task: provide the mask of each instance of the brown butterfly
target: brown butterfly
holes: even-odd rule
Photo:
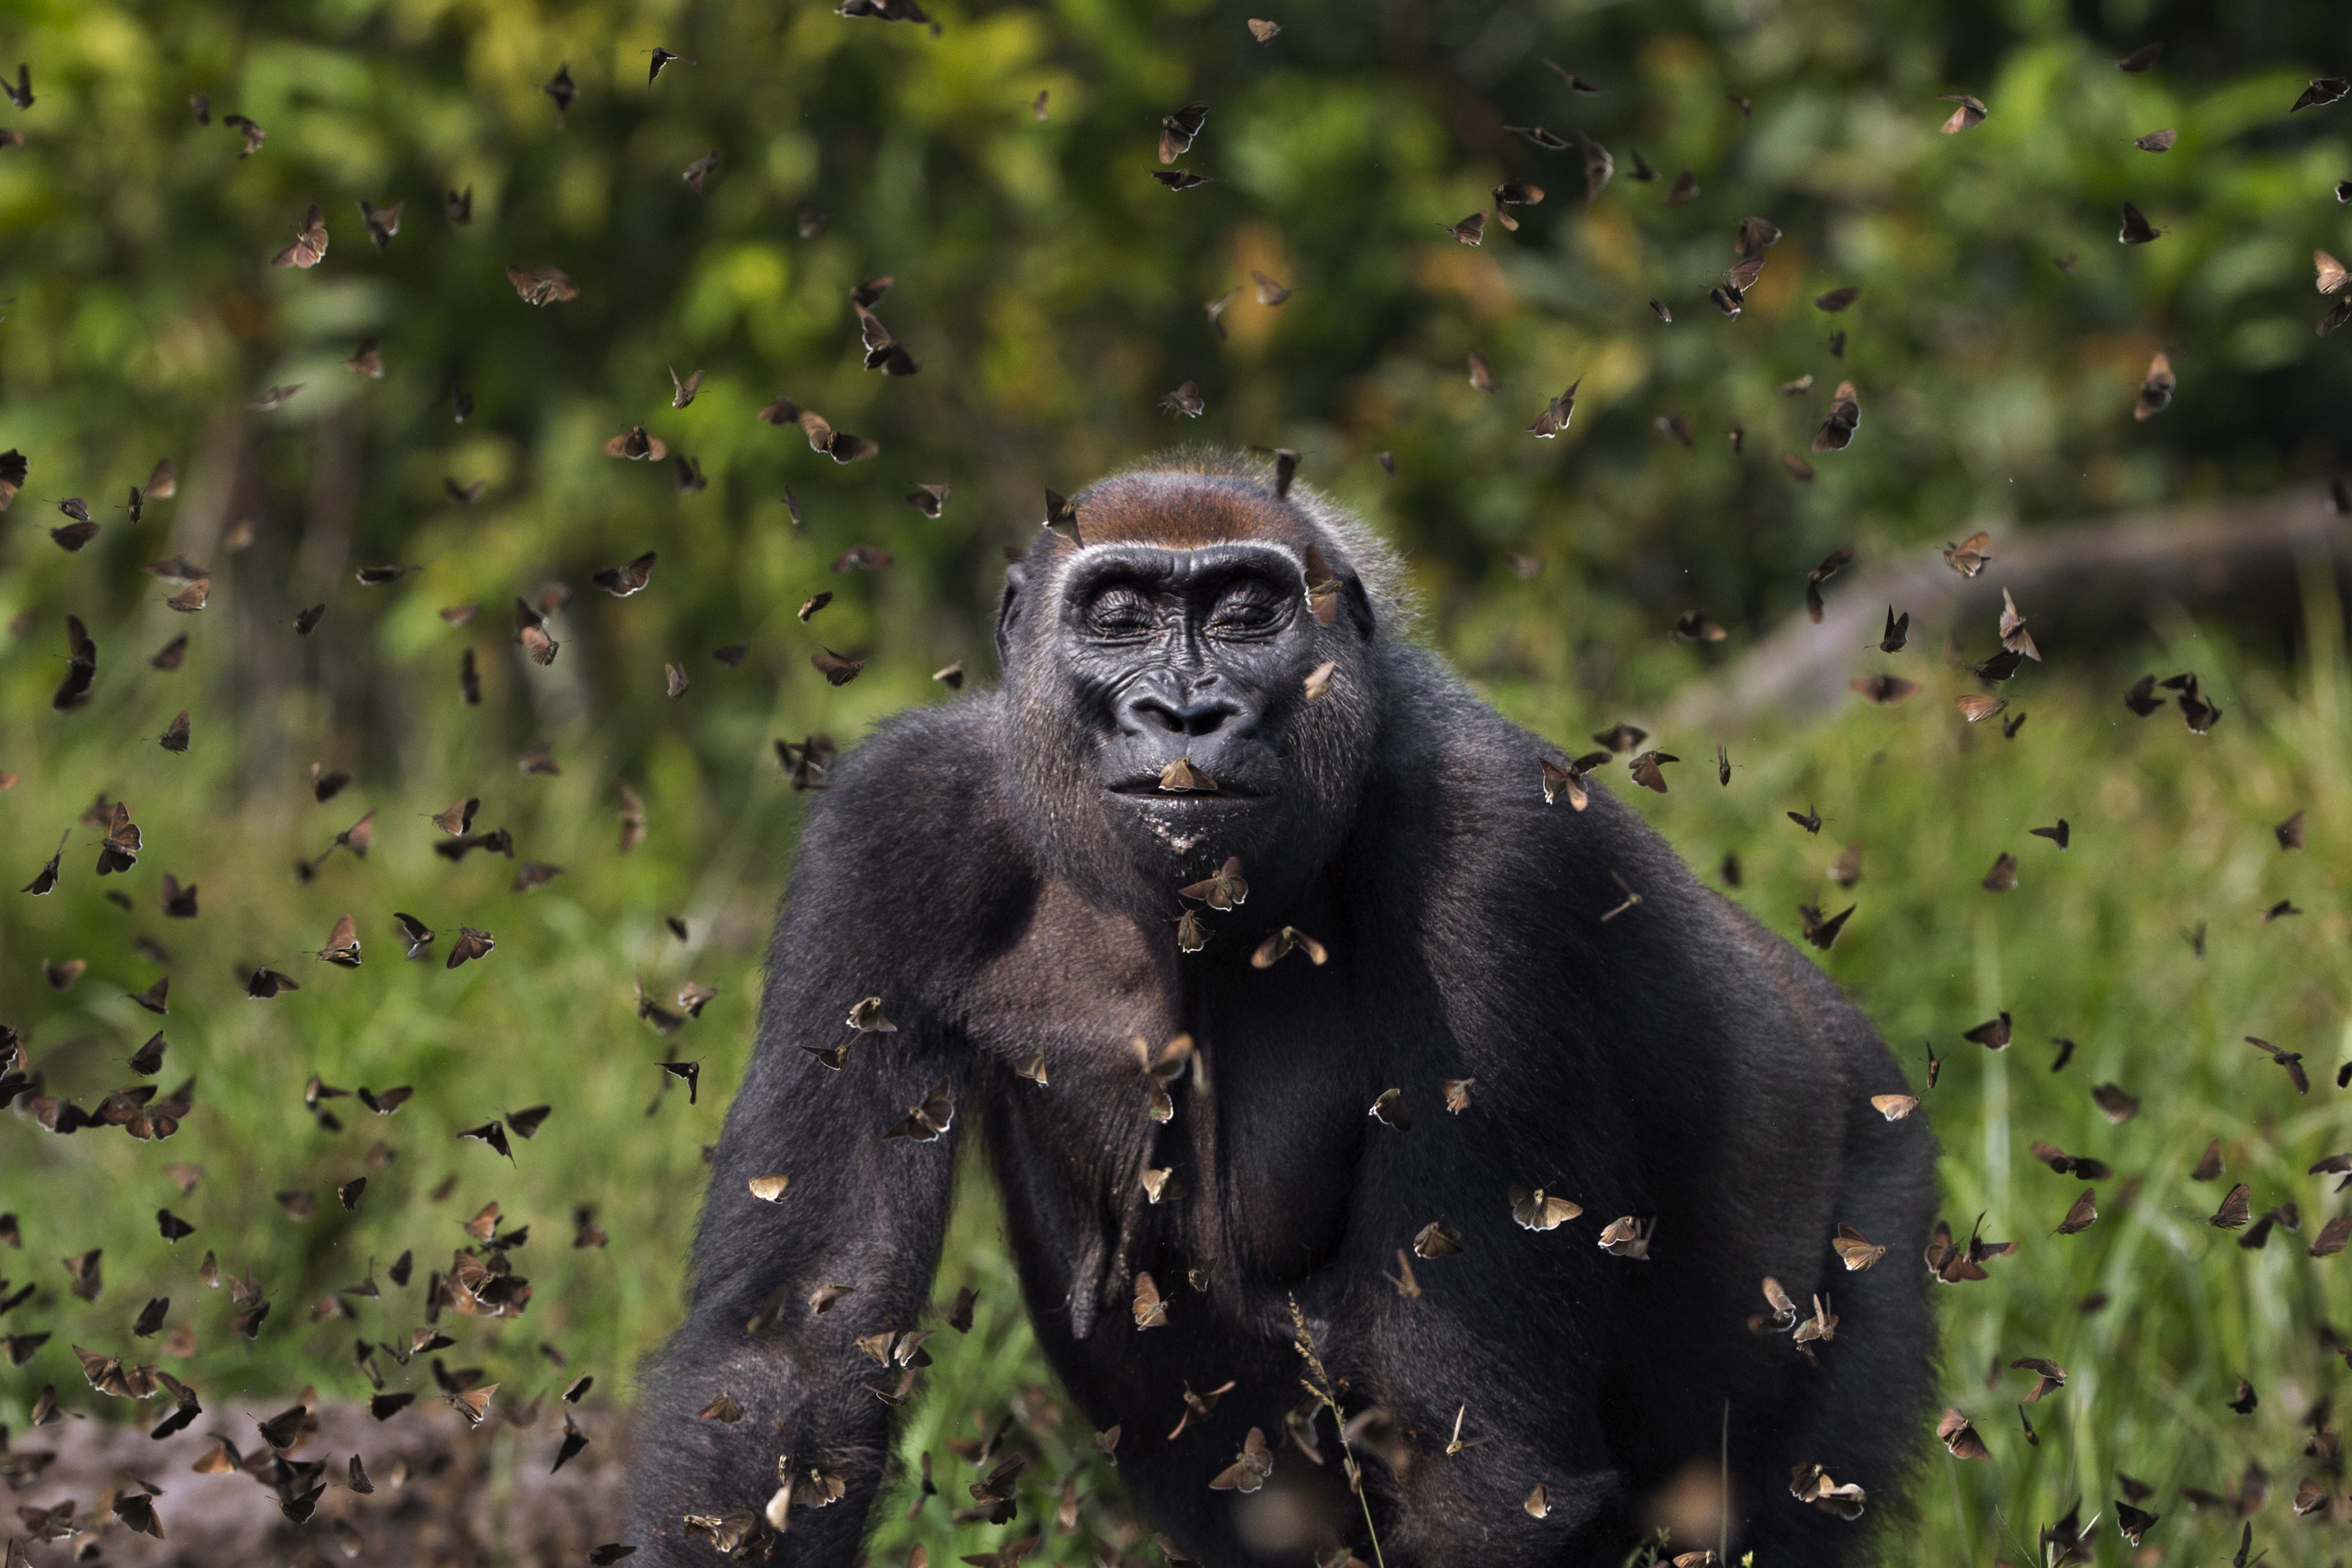
[[[1537,204],[1543,201],[1545,193],[1541,186],[1521,182],[1509,182],[1495,185],[1490,193],[1494,204],[1494,215],[1503,227],[1515,232],[1518,227],[1517,220],[1503,209],[1508,205]]]
[[[1610,1222],[1600,1234],[1597,1244],[1614,1255],[1639,1260],[1648,1260],[1650,1241],[1655,1228],[1655,1220],[1643,1221],[1633,1216],[1623,1216]]]
[[[1955,698],[1956,706],[1969,723],[1974,724],[1993,716],[2006,709],[2009,705],[2007,699],[1977,694],[1964,694]]]
[[[2140,388],[2134,413],[2136,420],[2144,421],[2168,408],[2178,381],[2169,365],[2168,357],[2159,350],[2152,359]]]
[[[907,1117],[885,1133],[885,1138],[907,1137],[918,1142],[934,1142],[949,1130],[952,1120],[952,1108],[950,1097],[950,1081],[943,1077],[932,1088],[921,1103],[911,1108]]]
[[[606,455],[635,461],[650,459],[657,463],[667,457],[668,450],[665,443],[647,433],[641,424],[631,428],[607,441],[603,449]]]
[[[577,298],[578,288],[572,279],[559,268],[549,265],[530,270],[510,265],[506,269],[506,275],[520,298],[527,304],[542,308],[551,303],[569,301]]]
[[[1206,904],[1213,909],[1229,911],[1244,904],[1248,894],[1248,885],[1242,874],[1242,862],[1238,857],[1229,857],[1216,873],[1207,879],[1179,889],[1179,896]]]
[[[1663,766],[1679,761],[1679,757],[1655,750],[1641,752],[1629,760],[1629,771],[1636,783],[1661,794],[1669,792],[1662,771]]]
[[[1851,547],[1836,549],[1809,573],[1806,592],[1806,604],[1809,620],[1816,625],[1824,620],[1825,607],[1818,587],[1853,559],[1855,552]]]
[[[1328,962],[1328,953],[1323,944],[1294,926],[1285,925],[1265,938],[1253,953],[1251,962],[1253,967],[1260,969],[1269,967],[1294,950],[1303,952],[1313,965],[1319,967]]]
[[[294,242],[273,257],[271,265],[277,267],[308,269],[318,265],[328,249],[329,238],[321,208],[315,204],[310,206],[303,226]]]
[[[1138,1331],[1167,1326],[1169,1306],[1148,1271],[1139,1271],[1134,1278],[1133,1288],[1132,1316]],[[1116,1435],[1109,1441],[1116,1443]]]
[[[1902,702],[1920,689],[1917,684],[1888,673],[1856,679],[1849,683],[1852,689],[1874,705],[1888,706]]]
[[[1964,577],[1972,578],[1979,575],[1992,555],[1989,532],[1979,532],[1957,544],[1948,544],[1944,549],[1944,559],[1948,566]]]
[[[622,566],[600,570],[593,574],[592,580],[616,598],[627,598],[642,591],[648,585],[651,572],[657,559],[656,552],[647,551]]]
[[[361,945],[356,934],[356,922],[353,916],[345,914],[335,924],[325,947],[318,951],[315,956],[320,961],[348,968],[361,967]]]
[[[97,649],[78,617],[69,614],[66,619],[69,650],[68,672],[52,697],[52,707],[60,711],[71,709],[88,700],[94,677],[97,662]]]
[[[1851,1226],[1841,1224],[1831,1243],[1833,1249],[1848,1271],[1859,1271],[1869,1269],[1885,1255],[1887,1248],[1871,1242],[1860,1232]]]
[[[1439,1221],[1432,1221],[1416,1233],[1412,1243],[1414,1255],[1426,1260],[1459,1254],[1463,1250],[1459,1232]]]
[[[1989,111],[1980,100],[1969,95],[1939,95],[1938,100],[1953,102],[1958,106],[1941,126],[1942,134],[1951,135],[1978,125],[1987,118]]]
[[[1513,1186],[1508,1193],[1513,1219],[1523,1228],[1531,1230],[1549,1232],[1583,1212],[1581,1206],[1559,1196],[1548,1194],[1544,1189]]]
[[[1161,164],[1171,164],[1189,152],[1204,127],[1210,106],[1204,102],[1195,102],[1163,117],[1158,152]]]
[[[1990,1459],[1991,1455],[1968,1418],[1956,1409],[1947,1408],[1938,1421],[1937,1435],[1952,1456],[1958,1458]]]
[[[469,1428],[478,1427],[487,1416],[493,1396],[499,1385],[488,1384],[473,1389],[446,1392],[444,1397],[465,1419]]]
[[[2346,78],[2312,78],[2305,90],[2291,108],[2290,113],[2307,107],[2324,106],[2336,102],[2352,91],[2352,82]],[[30,94],[27,89],[17,101],[21,104],[29,104]],[[20,65],[20,79],[24,69]]]
[[[1271,1475],[1274,1463],[1263,1430],[1255,1426],[1248,1429],[1243,1448],[1233,1464],[1211,1479],[1211,1490],[1239,1491],[1246,1495],[1257,1491]]]
[[[836,431],[820,415],[811,410],[799,414],[798,421],[813,450],[831,456],[835,463],[843,465],[877,455],[880,450],[878,444],[869,439]]]
[[[452,945],[445,968],[454,969],[469,961],[485,957],[495,949],[496,941],[488,932],[468,926],[461,926],[457,936]]]
[[[2245,1226],[2251,1218],[2250,1189],[2247,1184],[2240,1183],[2231,1188],[2215,1212],[2209,1219],[2209,1224],[2218,1228],[2233,1229]]]
[[[1849,445],[1859,424],[1858,397],[1853,382],[1843,380],[1835,390],[1830,413],[1813,438],[1811,448],[1816,454],[1843,450]]]
[[[2287,1051],[2258,1037],[2244,1037],[2244,1042],[2269,1054],[2273,1061],[2285,1070],[2298,1094],[2308,1094],[2309,1080],[2302,1065],[2302,1053]]]
[[[127,803],[114,802],[107,821],[105,836],[101,842],[96,870],[100,876],[128,871],[132,868],[142,847],[142,831],[132,821]]]
[[[1817,949],[1827,950],[1833,946],[1845,924],[1859,905],[1853,905],[1833,916],[1824,916],[1821,908],[1815,905],[1799,905],[1803,937]]]
[[[1552,439],[1570,427],[1573,413],[1575,400],[1582,378],[1579,377],[1559,395],[1550,400],[1546,408],[1536,419],[1524,427],[1528,432],[1541,439]]]
[[[2074,1235],[2086,1228],[2098,1218],[2095,1188],[2086,1187],[2074,1201],[2056,1228],[2058,1235]]]
[[[1589,807],[1590,795],[1585,780],[1591,769],[1609,761],[1611,754],[1605,751],[1588,754],[1564,763],[1556,763],[1548,758],[1538,757],[1543,791],[1547,806],[1564,797],[1574,810],[1582,811]]]

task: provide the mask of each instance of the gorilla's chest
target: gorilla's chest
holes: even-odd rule
[[[1169,965],[1128,924],[1049,896],[1018,946],[992,971],[971,1016],[975,1045],[1003,1071],[989,1074],[988,1136],[1013,1224],[1068,1268],[1064,1280],[1029,1281],[1041,1312],[1067,1298],[1074,1329],[1131,1308],[1137,1272],[1150,1273],[1158,1289],[1235,1301],[1291,1287],[1337,1254],[1347,1238],[1378,1061],[1380,1021],[1362,1015],[1363,990],[1342,947],[1319,969],[1299,955],[1259,971],[1238,938]],[[1045,1084],[1020,1075],[1043,1051]],[[1169,1041],[1188,1037],[1192,1054],[1171,1063]]]

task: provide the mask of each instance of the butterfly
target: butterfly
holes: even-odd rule
[[[950,1128],[952,1119],[952,1107],[950,1096],[950,1081],[942,1077],[931,1089],[921,1103],[910,1108],[908,1115],[884,1134],[885,1138],[907,1137],[918,1142],[935,1142]]]
[[[321,261],[329,246],[329,235],[325,226],[322,209],[315,204],[310,206],[303,226],[294,242],[273,257],[271,265],[276,267],[307,269],[313,267]]]
[[[1273,1461],[1263,1429],[1253,1426],[1247,1433],[1243,1448],[1233,1464],[1214,1477],[1209,1483],[1212,1490],[1234,1490],[1246,1494],[1256,1492],[1272,1474]]]
[[[551,303],[568,301],[577,298],[578,288],[572,279],[559,268],[548,265],[529,270],[509,265],[505,274],[524,303],[541,307]]]
[[[639,592],[648,585],[651,572],[657,558],[656,552],[647,551],[622,566],[599,570],[593,574],[592,580],[616,598],[626,598]]]
[[[353,916],[345,914],[335,923],[326,946],[314,955],[321,961],[349,968],[361,967],[361,945],[356,934],[356,923]]]
[[[1523,1228],[1531,1230],[1548,1232],[1580,1214],[1582,1207],[1559,1196],[1547,1194],[1544,1189],[1515,1186],[1508,1190],[1513,1219]]]
[[[1168,1305],[1149,1271],[1139,1271],[1134,1279],[1132,1310],[1133,1322],[1139,1331],[1166,1326],[1168,1322]],[[1108,1439],[1114,1445],[1117,1440],[1115,1427]]]

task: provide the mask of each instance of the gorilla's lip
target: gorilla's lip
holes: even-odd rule
[[[1157,775],[1143,775],[1107,785],[1107,792],[1122,797],[1148,800],[1163,803],[1210,800],[1229,801],[1258,801],[1267,798],[1264,793],[1240,784],[1221,785],[1213,789],[1175,791],[1161,789]]]

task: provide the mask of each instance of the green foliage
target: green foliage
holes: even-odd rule
[[[210,1403],[350,1395],[349,1342],[414,1327],[423,1279],[465,1239],[457,1224],[495,1199],[533,1239],[520,1321],[464,1323],[456,1354],[520,1393],[556,1378],[543,1340],[625,1400],[635,1362],[674,1322],[700,1148],[740,1077],[759,982],[755,962],[798,821],[768,744],[877,719],[939,694],[928,673],[955,659],[990,674],[1000,549],[1066,489],[1173,438],[1292,448],[1403,548],[1425,631],[1492,698],[1560,741],[1643,717],[1705,668],[1663,630],[1704,603],[1736,649],[1794,607],[1803,571],[1835,545],[1888,555],[2087,512],[2263,489],[2326,471],[2352,433],[2348,338],[2315,339],[2314,247],[2352,255],[2344,109],[2284,112],[2339,41],[2308,5],[1289,4],[1263,47],[1207,0],[950,5],[925,28],[843,19],[818,3],[19,3],[9,40],[33,64],[32,110],[0,110],[0,442],[30,456],[0,551],[0,806],[12,875],[27,877],[71,825],[64,883],[43,900],[0,894],[0,1014],[23,1030],[49,1092],[84,1103],[131,1081],[123,1062],[154,1022],[122,998],[172,976],[162,1082],[194,1073],[196,1108],[171,1142],[0,1125],[0,1210],[16,1210],[23,1254],[0,1254],[41,1296],[10,1315],[58,1336],[0,1394],[0,1420],[47,1381],[87,1408],[68,1344],[140,1353],[129,1321],[150,1293],[193,1323]],[[1996,1448],[1959,1477],[1965,1521],[1926,1494],[1918,1559],[1979,1561],[1997,1501],[2017,1533],[2110,1496],[2118,1466],[2165,1489],[2163,1541],[2224,1547],[2176,1501],[2185,1484],[2294,1470],[2298,1416],[2332,1385],[2315,1325],[2346,1294],[2296,1249],[2328,1213],[2300,1172],[2347,1129],[2329,1085],[2300,1102],[2240,1035],[2305,1050],[2322,1079],[2348,1039],[2342,611],[2318,583],[2286,670],[2186,622],[2168,634],[2231,715],[2213,737],[2116,706],[2112,674],[2053,668],[2014,743],[1957,724],[1946,695],[1727,737],[1740,771],[1718,790],[1701,771],[1709,736],[1662,736],[1691,758],[1665,798],[1638,796],[1695,864],[1743,858],[1743,897],[1780,930],[1860,842],[1863,911],[1824,962],[1923,1069],[1916,1041],[1956,1053],[1928,1097],[1956,1220],[2022,1244],[1987,1282],[1944,1291],[1950,1394]],[[970,1197],[944,1271],[983,1287],[903,1431],[907,1463],[1048,1382],[984,1193]],[[2254,1185],[2257,1211],[2292,1195],[2302,1236],[2244,1254],[2200,1222],[2219,1192],[2185,1182],[2207,1140]],[[565,872],[526,895],[495,859],[450,865],[424,814],[478,795],[526,857]],[[2044,1235],[2076,1190],[2032,1161],[2035,1137],[2110,1161],[2103,1218],[2074,1239]],[[1740,217],[1771,216],[1785,236],[1737,321],[1706,304]],[[1988,1357],[2047,1354],[2074,1372],[2024,1447]],[[489,929],[498,949],[451,973],[393,946],[390,913]],[[150,847],[131,874],[95,879],[93,830],[72,825],[95,793],[131,802]],[[1220,182],[1173,194],[1147,179],[1162,114],[1212,105],[1187,165]],[[886,380],[859,367],[855,284],[896,278],[877,308],[922,371]],[[883,454],[839,467],[754,413],[781,392]],[[194,1277],[207,1249],[275,1303],[250,1346]],[[311,1074],[417,1096],[329,1132],[301,1095]],[[999,1533],[885,1510],[877,1561],[928,1542],[935,1562]],[[690,977],[720,995],[669,1043],[636,1019],[635,979],[666,998]],[[1506,128],[1585,131],[1613,152],[1615,181],[1588,206],[1580,154],[1543,152]],[[514,649],[509,603],[568,582],[545,669]],[[509,1166],[456,1130],[541,1101],[555,1112]],[[1850,376],[1864,417],[1853,448],[1786,471]],[[1513,178],[1547,188],[1475,250],[1444,232]],[[213,569],[200,613],[169,612],[139,566],[179,553]],[[413,1250],[420,1284],[315,1322],[310,1305]],[[100,646],[93,699],[51,712],[73,613]],[[613,434],[641,423],[701,471],[686,492],[668,465],[602,455]],[[66,1298],[55,1260],[103,1247],[110,1283],[99,1304]],[[268,265],[316,202],[333,236],[315,270]],[[661,559],[645,593],[614,600],[587,577],[650,548]],[[70,556],[34,528],[87,497],[102,531]],[[579,298],[534,310],[504,270],[552,265]],[[1087,1449],[1082,1420],[1037,1437],[1048,1490]],[[2323,1561],[2278,1503],[2263,1517],[2273,1562]],[[2129,416],[2160,347],[2181,376],[2175,405]],[[357,972],[307,957],[354,913],[367,946]],[[1580,377],[1576,422],[1557,442],[1520,428]],[[183,474],[134,525],[121,502],[170,454]],[[291,873],[373,809],[376,846]],[[2006,1008],[2021,1043],[2000,1057],[1958,1033]],[[643,797],[650,832],[616,847],[616,779]],[[358,201],[405,204],[380,256],[362,233]],[[821,643],[870,663],[831,688],[807,663]],[[192,924],[159,914],[163,872],[196,883]],[[2150,37],[2172,47],[2158,69],[2126,77],[2109,62]],[[1950,137],[1937,94],[1967,91],[1992,109]],[[2088,1086],[2113,1081],[2146,1109],[2110,1127]],[[698,1104],[657,1065],[670,1044],[703,1066]],[[2312,850],[2282,857],[2268,829],[2307,809]],[[2129,248],[2113,238],[2129,199],[2167,232]],[[1171,427],[1160,394],[1199,382],[1207,413]],[[581,95],[562,125],[541,85],[566,63]],[[359,781],[332,803],[305,794],[309,763]],[[574,1249],[572,1211],[592,1204],[613,1244]],[[1995,853],[2024,862],[2017,892],[1977,887]],[[1084,1481],[1092,1522],[1118,1511],[1115,1472]],[[836,576],[828,565],[859,542],[895,564]],[[192,712],[185,756],[152,745],[174,711]],[[920,483],[954,486],[942,517],[902,501]],[[87,957],[80,982],[52,991],[42,959]],[[199,1226],[175,1251],[152,1212],[167,1205]],[[268,143],[248,159],[221,117],[250,116]],[[2063,1074],[2042,1072],[2038,1041],[2078,1041]],[[2255,1416],[2223,1410],[2239,1375],[2263,1395]],[[251,1001],[257,963],[303,989]],[[320,1207],[298,1222],[268,1195],[308,1190]],[[1828,827],[1806,839],[1780,816],[1816,803]],[[461,653],[479,661],[484,701],[462,702]],[[379,588],[352,570],[386,562],[422,570]],[[1608,90],[1570,97],[1545,56]],[[527,777],[527,749],[551,746],[562,773]],[[2065,856],[2025,830],[2073,821]],[[805,628],[792,612],[824,589],[840,595]],[[380,382],[342,368],[379,340]],[[247,406],[273,385],[303,389],[279,409]],[[2180,132],[2168,153],[2136,151],[2145,131]]]

